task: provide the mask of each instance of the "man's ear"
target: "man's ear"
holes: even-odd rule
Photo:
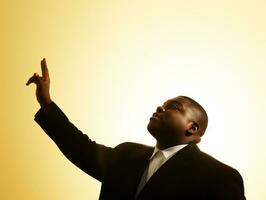
[[[188,123],[188,128],[187,132],[191,133],[192,134],[196,133],[199,129],[199,126],[196,122],[192,121]]]
[[[191,143],[199,143],[201,140],[201,138],[199,134],[198,135],[199,126],[196,122],[192,121],[188,123],[188,128],[185,133],[186,136],[189,137],[190,137]]]
[[[199,130],[199,126],[196,122],[192,121],[188,123],[187,127],[188,127],[186,131],[186,136],[190,136],[195,134]]]

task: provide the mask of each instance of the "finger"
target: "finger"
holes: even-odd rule
[[[38,84],[39,82],[39,77],[38,73],[33,73],[35,74],[31,77],[29,79],[26,84],[27,85],[32,84],[30,83],[34,83]]]
[[[42,76],[44,79],[44,80],[48,80],[49,78],[49,74],[47,64],[45,58],[43,58],[43,60],[41,62]]]

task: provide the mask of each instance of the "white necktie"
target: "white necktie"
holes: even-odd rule
[[[148,174],[147,172],[146,183],[150,178],[157,170],[164,162],[165,160],[165,158],[161,150],[157,151],[156,153],[151,160],[148,167]]]

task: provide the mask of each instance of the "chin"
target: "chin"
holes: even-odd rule
[[[157,123],[150,121],[147,126],[147,129],[154,138],[157,139],[159,135],[157,134],[159,133],[163,132],[162,131],[159,123]]]

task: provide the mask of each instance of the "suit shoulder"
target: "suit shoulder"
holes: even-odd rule
[[[199,156],[198,156],[200,160],[201,166],[203,166],[205,170],[204,171],[208,174],[212,174],[209,177],[212,183],[216,183],[221,186],[216,188],[224,188],[225,185],[227,185],[227,189],[232,188],[234,190],[233,194],[236,192],[242,195],[241,199],[246,199],[242,197],[244,196],[244,181],[241,175],[238,170],[233,167],[226,164],[210,155],[206,153],[201,151]],[[236,198],[236,199],[240,199],[241,198]],[[231,193],[227,193],[225,194],[229,194]]]
[[[215,158],[207,153],[200,151],[200,156],[198,158],[203,164],[210,167],[211,168],[216,171],[217,169],[220,172],[228,173],[232,173],[238,175],[240,175],[238,171],[236,169],[229,165]]]
[[[116,148],[113,148],[117,151],[126,151],[135,150],[148,149],[152,148],[151,146],[139,143],[131,142],[124,142],[122,143],[121,143],[114,147]]]
[[[133,160],[140,157],[144,156],[148,153],[146,152],[150,152],[154,149],[151,146],[139,143],[131,142],[123,142],[114,147],[115,156],[116,154],[120,159],[124,159],[128,160],[129,159],[133,159]]]

